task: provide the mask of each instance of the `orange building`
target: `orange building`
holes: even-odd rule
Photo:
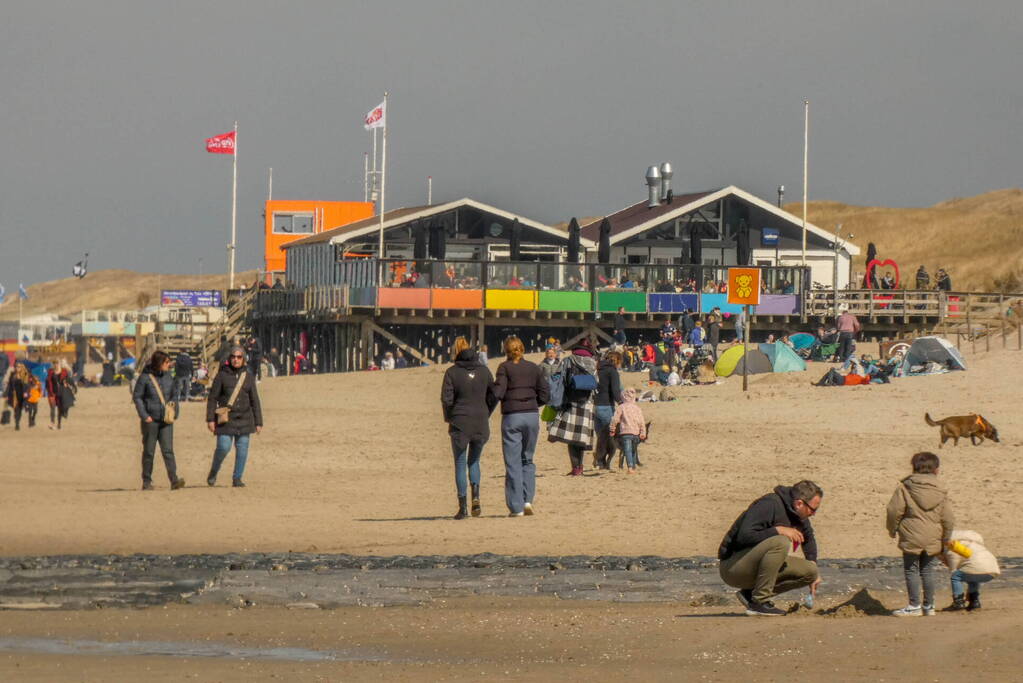
[[[286,269],[286,258],[281,246],[287,243],[348,224],[372,216],[374,212],[374,203],[306,200],[267,200],[265,204],[265,245],[264,266],[268,283],[272,283],[277,276],[283,276]]]

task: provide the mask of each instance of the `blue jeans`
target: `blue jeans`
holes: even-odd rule
[[[504,415],[502,419],[502,447],[506,470],[505,483],[506,505],[513,514],[523,512],[525,503],[532,503],[535,492],[535,467],[533,459],[539,432],[538,414],[534,411]]]
[[[951,586],[953,597],[962,597],[964,594],[964,584],[966,584],[968,593],[972,595],[979,595],[981,583],[985,583],[993,579],[993,575],[987,574],[965,574],[961,570],[957,570],[951,573]]]
[[[232,476],[234,480],[241,480],[243,476],[248,454],[250,435],[232,435],[222,434],[216,436],[216,448],[209,478],[215,478],[224,460],[231,449],[233,443],[235,447],[235,462]]]
[[[623,453],[625,457],[628,469],[632,469],[636,468],[637,452],[639,441],[639,436],[626,434],[619,437]]]
[[[470,441],[466,448],[459,450],[452,439],[452,449],[454,457],[456,490],[459,497],[467,497],[468,482],[466,474],[468,469],[468,479],[472,484],[479,486],[481,474],[479,461],[485,444],[485,441]]]
[[[610,434],[610,426],[615,410],[614,406],[608,405],[595,405],[594,410],[594,428],[596,436],[596,448],[594,454],[594,459],[599,467],[610,467],[610,462],[615,450],[615,446]]]

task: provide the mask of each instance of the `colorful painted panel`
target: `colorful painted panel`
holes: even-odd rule
[[[775,295],[761,294],[760,299],[761,303],[753,308],[754,315],[795,315],[799,314],[799,297],[796,295]]]
[[[488,289],[486,292],[486,308],[500,310],[533,310],[536,308],[537,292],[533,290],[512,290]]]
[[[430,305],[430,290],[425,288],[385,288],[377,288],[378,297],[377,306],[383,308],[429,309]]]
[[[463,289],[431,289],[432,305],[433,309],[468,309],[477,310],[483,308],[483,290]]]
[[[620,307],[624,307],[626,312],[632,312],[641,313],[646,312],[647,296],[645,292],[628,291],[624,290],[602,290],[597,292],[598,310],[605,312],[614,312]]]
[[[698,310],[699,304],[699,295],[696,293],[651,293],[649,296],[649,312],[656,313],[677,313],[685,311],[694,311]]]
[[[739,313],[742,309],[741,305],[727,303],[727,294],[721,293],[715,293],[711,294],[700,294],[700,312],[707,313],[717,306],[722,312],[735,313]]]
[[[538,309],[550,311],[592,311],[592,296],[590,292],[557,291],[540,291],[538,298]]]

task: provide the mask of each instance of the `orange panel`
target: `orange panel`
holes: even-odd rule
[[[372,203],[304,200],[270,200],[265,202],[264,213],[265,217],[265,251],[264,256],[265,270],[269,272],[282,271],[286,270],[286,257],[281,247],[285,244],[309,236],[308,234],[274,234],[273,229],[273,221],[274,213],[299,213],[312,214],[314,218],[314,232],[318,233],[372,216],[374,208]]]
[[[419,289],[413,288],[379,288],[377,305],[381,308],[409,308],[426,309],[430,307],[430,289],[423,288]]]
[[[432,289],[432,307],[436,309],[483,309],[483,290],[443,289]]]

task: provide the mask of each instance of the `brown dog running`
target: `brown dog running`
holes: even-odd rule
[[[927,425],[940,427],[940,449],[948,439],[954,439],[954,445],[958,445],[959,437],[969,437],[973,446],[982,443],[985,438],[999,443],[998,431],[991,423],[981,416],[976,414],[961,416],[952,416],[936,421],[932,420],[928,413],[924,413]]]

